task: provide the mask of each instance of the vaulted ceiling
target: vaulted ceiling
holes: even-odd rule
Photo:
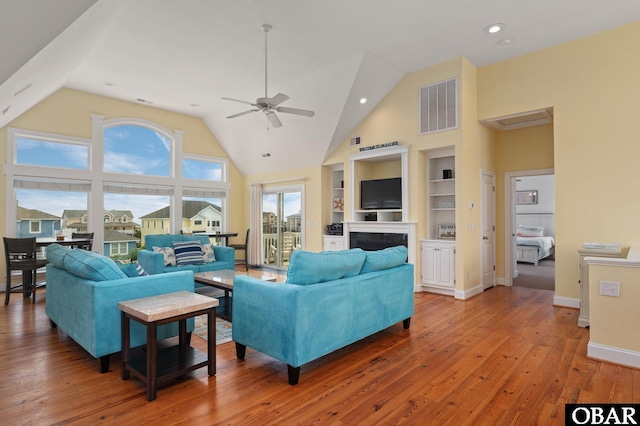
[[[56,2],[37,0],[0,0],[0,128],[57,90],[66,87],[200,117],[244,175],[320,164],[406,74],[462,55],[479,67],[603,31],[640,19],[640,3],[636,0],[613,0],[605,4],[601,0],[561,1],[467,0],[445,1],[406,0],[394,1],[372,0],[61,0]],[[278,113],[283,126],[274,129],[260,111],[232,119],[225,118],[253,107],[220,99],[226,97],[253,102],[265,93],[264,23],[274,27],[268,34],[268,97],[281,92],[291,97],[280,106],[314,110],[314,118]],[[483,30],[492,23],[505,23],[505,28],[497,34],[488,34]],[[360,105],[362,96],[369,101]]]

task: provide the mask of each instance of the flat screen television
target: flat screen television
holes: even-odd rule
[[[402,209],[402,191],[401,178],[390,178],[386,179],[366,180],[361,181],[361,188],[360,192],[361,200],[361,209],[366,210],[395,209]]]

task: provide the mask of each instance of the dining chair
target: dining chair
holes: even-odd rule
[[[247,229],[245,239],[245,243],[243,244],[229,244],[228,247],[232,247],[236,250],[244,251],[245,255],[244,261],[246,269],[247,272],[248,270],[248,251],[249,237],[250,229]]]
[[[24,298],[28,298],[32,293],[33,296],[32,303],[35,303],[36,293],[36,275],[37,269],[45,266],[47,262],[46,259],[37,259],[36,238],[11,238],[3,237],[5,253],[6,267],[5,306],[9,303],[10,294],[12,288],[22,287]],[[11,271],[22,271],[22,282],[12,287],[11,282]]]
[[[92,232],[88,232],[86,233],[73,233],[72,235],[72,239],[86,239],[90,241],[83,243],[74,244],[70,247],[72,248],[76,248],[83,249],[88,251],[92,251],[92,246],[94,233]]]

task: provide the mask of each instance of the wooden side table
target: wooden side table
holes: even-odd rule
[[[122,359],[121,363],[122,369],[121,378],[126,381],[131,373],[147,385],[147,400],[151,401],[155,399],[158,386],[196,369],[207,366],[209,377],[216,374],[215,308],[219,303],[217,299],[185,291],[180,291],[161,295],[120,302],[117,304],[122,313]],[[207,313],[208,327],[208,353],[204,354],[189,345],[186,330],[186,319]],[[147,327],[147,345],[146,356],[131,357],[130,338],[130,318]],[[179,345],[157,350],[157,327],[175,321],[179,322]]]

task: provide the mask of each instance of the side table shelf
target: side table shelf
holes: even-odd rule
[[[122,345],[121,378],[126,381],[132,374],[143,382],[147,388],[147,400],[151,401],[156,398],[157,387],[199,368],[208,366],[208,375],[213,376],[216,372],[215,319],[215,309],[219,303],[217,299],[185,291],[120,302],[118,306],[121,311],[122,325]],[[207,355],[189,345],[186,329],[186,319],[207,314],[208,326]],[[147,327],[146,355],[132,357],[130,345],[130,319]],[[179,331],[179,344],[158,350],[157,333],[158,326],[178,321]]]

